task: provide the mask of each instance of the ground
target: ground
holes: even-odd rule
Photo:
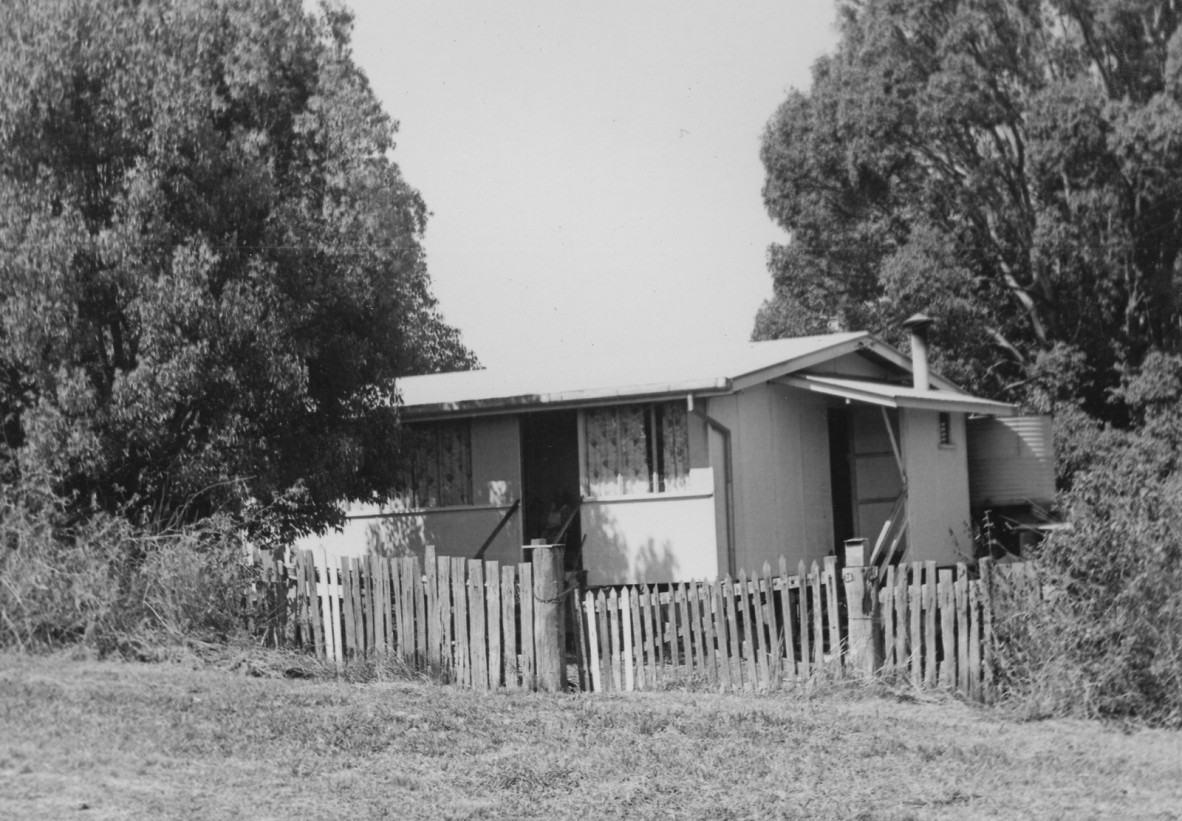
[[[422,681],[400,680],[354,683],[344,680],[251,677],[249,665],[211,664],[194,659],[152,664],[0,655],[0,818],[153,818],[861,818],[1182,818],[1182,733],[1065,721],[1024,722],[954,700],[883,687],[828,685],[809,693],[748,696],[678,691],[604,696],[479,693]]]

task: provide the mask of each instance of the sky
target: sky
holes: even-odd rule
[[[432,213],[425,237],[428,265],[441,310],[485,366],[501,368],[525,362],[544,367],[567,367],[576,351],[629,355],[670,346],[747,340],[759,305],[772,294],[764,257],[769,243],[787,240],[762,207],[759,143],[765,124],[792,88],[809,88],[811,63],[837,43],[833,0],[722,2],[643,0],[455,2],[451,0],[350,0],[355,14],[353,53],[388,113],[401,123],[394,157],[407,181],[421,192]]]

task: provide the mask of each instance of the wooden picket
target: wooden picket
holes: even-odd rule
[[[786,563],[781,562],[779,575],[773,575],[770,564],[754,579],[744,572],[736,579],[655,585],[631,585],[584,591],[580,604],[585,631],[581,637],[590,660],[588,686],[593,691],[623,691],[692,683],[724,690],[768,691],[792,686],[808,677],[810,670],[839,669],[842,646],[837,564],[829,562],[801,575],[788,575]]]
[[[322,551],[294,552],[287,565],[259,557],[260,579],[247,594],[248,618],[273,608],[273,600],[285,601],[289,616],[272,617],[265,640],[270,643],[291,642],[338,666],[363,659],[394,658],[411,669],[433,671],[440,679],[478,688],[533,688],[535,649],[533,575],[529,563],[512,565],[440,556],[429,546],[424,557],[385,558],[376,556],[331,558]]]
[[[590,673],[584,686],[593,691],[646,689],[680,683],[734,691],[764,691],[787,688],[817,675],[846,674],[845,605],[838,582],[841,572],[833,558],[790,575],[783,561],[776,576],[769,565],[756,578],[742,572],[737,580],[726,578],[712,582],[681,582],[664,586],[640,585],[585,591],[580,602],[580,635],[588,656]],[[986,559],[980,569],[961,564],[941,569],[933,562],[893,565],[872,579],[869,595],[876,599],[875,644],[884,651],[878,669],[882,674],[897,676],[918,688],[950,688],[978,701],[991,698],[993,640],[991,578],[1007,577],[1013,589],[1028,593],[1034,586],[1020,565],[993,567]]]
[[[267,644],[302,646],[338,667],[359,660],[392,659],[414,670],[430,670],[440,679],[480,689],[539,687],[537,640],[564,642],[563,635],[546,637],[535,632],[535,609],[554,599],[536,597],[531,563],[507,564],[440,556],[430,546],[423,557],[331,558],[322,551],[296,553],[286,562],[260,558],[258,580],[244,598],[250,625]],[[577,596],[560,596],[575,644],[568,655],[577,687],[594,692],[644,690],[683,684],[727,691],[761,692],[792,688],[817,676],[843,675],[849,671],[845,596],[850,596],[835,556],[821,563],[799,564],[794,575],[782,559],[776,572],[768,563],[757,575],[661,585],[628,585],[580,591]],[[1000,565],[986,561],[939,568],[934,562],[901,564],[866,573],[866,601],[873,600],[874,646],[880,649],[875,671],[920,688],[944,688],[984,702],[993,698],[995,585],[1005,600],[1039,595],[1039,583],[1028,565]]]

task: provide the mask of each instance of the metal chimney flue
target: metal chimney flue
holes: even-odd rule
[[[913,386],[919,390],[930,390],[929,362],[928,331],[934,320],[925,314],[917,313],[908,318],[902,324],[910,333],[910,341],[913,376]]]

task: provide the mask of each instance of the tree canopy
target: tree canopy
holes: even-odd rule
[[[768,250],[775,294],[757,316],[755,334],[760,339],[839,328],[866,328],[892,335],[904,316],[922,310],[940,318],[934,341],[940,368],[971,389],[1047,411],[1059,402],[1122,425],[1134,415],[1119,390],[1152,351],[1176,355],[1182,345],[1182,276],[1182,38],[1179,3],[1148,0],[864,0],[840,5],[840,46],[814,66],[812,90],[792,93],[773,116],[763,138],[764,204],[791,239]]]
[[[421,195],[406,182],[391,157],[396,129],[350,55],[351,16],[336,5],[308,15],[299,0],[13,0],[0,7],[0,409],[3,423],[0,465],[9,475],[43,470],[71,500],[157,522],[199,518],[214,509],[265,510],[267,525],[285,533],[319,528],[336,520],[338,499],[377,499],[393,484],[398,451],[395,376],[474,365],[474,359],[436,310],[421,241],[428,213]]]

